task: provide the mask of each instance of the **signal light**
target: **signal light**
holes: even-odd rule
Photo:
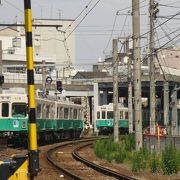
[[[60,81],[56,81],[56,89],[60,92],[62,92],[63,88],[62,87],[62,82]]]

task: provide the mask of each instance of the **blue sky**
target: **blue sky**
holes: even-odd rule
[[[34,18],[52,18],[75,19],[80,13],[84,8],[85,10],[81,15],[76,22],[77,25],[84,17],[84,19],[77,28],[75,32],[76,36],[76,50],[77,50],[76,54],[77,62],[80,63],[92,63],[96,62],[99,57],[104,58],[105,54],[108,55],[111,50],[111,39],[120,36],[126,36],[131,35],[131,18],[132,18],[129,14],[131,10],[131,0],[100,0],[99,2],[87,16],[86,15],[91,8],[99,1],[97,0],[35,0],[31,0],[32,8],[32,13]],[[1,23],[12,23],[16,21],[16,19],[22,21],[24,17],[23,10],[23,0],[2,0],[2,4],[0,8]],[[157,0],[161,4],[168,4],[173,7],[159,6],[160,11],[159,15],[165,16],[174,14],[178,12],[180,8],[180,1],[176,0]],[[140,0],[141,14],[141,33],[147,32],[148,28],[148,17],[147,19],[148,11],[148,6],[149,0]],[[167,28],[164,24],[163,28],[169,33],[179,28],[180,24],[179,25],[180,20],[172,20],[167,23],[166,22]],[[159,36],[163,35],[164,32],[159,27]],[[165,38],[161,40],[160,44],[164,43],[169,40]],[[147,42],[144,39],[141,44],[144,48]],[[167,19],[159,19],[158,23],[165,21]],[[116,16],[116,13],[119,9],[119,14]],[[114,21],[116,17],[115,25],[113,29]],[[86,9],[85,7],[89,4],[89,5]]]

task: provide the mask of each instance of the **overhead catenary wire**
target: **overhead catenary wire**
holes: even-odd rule
[[[101,0],[98,0],[92,7],[85,15],[81,20],[72,30],[66,37],[65,40],[69,38],[69,37],[76,29],[84,20],[89,14],[97,5]]]
[[[67,27],[65,30],[65,32],[66,32],[68,28],[72,26],[72,25],[81,15],[89,6],[93,0],[90,0],[89,2],[82,11],[78,14],[74,20],[74,22],[71,22]]]
[[[114,20],[113,25],[110,36],[108,40],[107,44],[104,49],[103,52],[105,55],[105,52],[109,45],[113,34],[116,22],[117,16],[118,16],[118,12],[116,12]]]
[[[12,3],[7,0],[4,0],[5,2],[14,8],[22,13],[24,13],[23,10],[22,10]]]
[[[160,27],[167,38],[170,40],[171,38],[164,28],[162,27],[164,26],[160,26]],[[172,41],[171,40],[172,45],[176,47],[178,46]],[[157,20],[158,24],[160,24],[159,20],[158,22]],[[172,30],[173,34],[176,34],[173,32]],[[166,27],[168,26],[166,25],[165,23]],[[157,33],[157,32],[156,31],[156,33]],[[158,41],[159,43],[159,40]]]

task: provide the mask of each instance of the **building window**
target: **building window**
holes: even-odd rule
[[[20,48],[21,46],[21,38],[16,38],[18,37],[12,39],[12,43],[13,47],[17,47]]]

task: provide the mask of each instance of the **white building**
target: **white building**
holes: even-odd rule
[[[34,19],[33,22],[34,25],[62,25],[62,27],[39,27],[37,26],[33,27],[33,38],[34,56],[34,60],[35,64],[42,64],[43,59],[48,64],[54,65],[59,74],[63,74],[71,75],[67,70],[71,63],[74,63],[75,59],[75,37],[73,32],[65,41],[65,39],[72,30],[73,30],[74,26],[73,24],[74,20],[54,19]],[[25,29],[21,25],[16,27],[7,27],[0,30],[0,40],[2,40],[2,48],[3,52],[2,57],[4,69],[8,71],[20,65],[22,66],[26,66],[26,57],[25,34]],[[66,64],[63,68],[62,64]],[[63,71],[66,69],[66,72]]]

